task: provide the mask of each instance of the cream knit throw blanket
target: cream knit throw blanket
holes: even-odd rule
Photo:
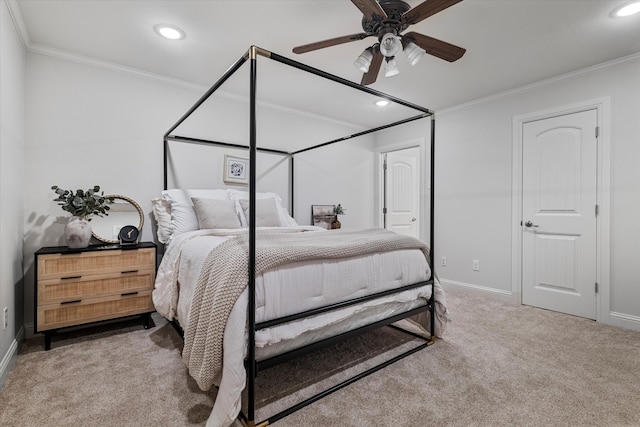
[[[195,289],[184,341],[183,360],[188,367],[190,374],[196,381],[202,390],[207,390],[212,386],[215,376],[222,370],[223,342],[224,328],[233,306],[248,283],[248,235],[245,234],[225,241],[211,251],[204,263],[201,274]],[[424,243],[416,239],[398,234],[382,229],[371,229],[356,231],[339,230],[328,232],[281,233],[270,231],[256,231],[256,276],[269,269],[293,262],[308,260],[348,258],[372,253],[405,249],[421,249],[428,260],[428,248]]]

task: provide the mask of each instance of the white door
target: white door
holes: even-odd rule
[[[419,155],[421,150],[417,147],[386,153],[385,158],[386,165],[385,172],[385,228],[398,233],[419,238],[420,229],[419,210],[420,203],[419,196]]]
[[[525,123],[523,127],[523,144],[522,299],[525,304],[593,319],[596,317],[596,247],[597,121],[597,110],[591,110]]]

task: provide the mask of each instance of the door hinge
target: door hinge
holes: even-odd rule
[[[599,136],[599,126],[596,126],[595,131],[595,137],[598,138]]]
[[[387,209],[385,206],[383,209],[383,214],[387,214]]]
[[[598,216],[599,214],[599,206],[597,203],[595,206],[595,216]]]
[[[383,170],[386,170],[387,168],[387,154],[384,154],[383,159]]]
[[[597,294],[599,291],[599,286],[597,282],[595,284],[595,293]]]

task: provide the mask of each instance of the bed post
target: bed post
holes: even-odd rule
[[[430,314],[431,340],[434,340],[435,336],[435,281],[434,244],[434,227],[435,221],[434,217],[435,187],[435,114],[431,114],[430,136],[431,145],[430,162],[430,186],[431,190],[430,195],[430,222],[429,263],[431,267],[431,272],[432,290],[430,300],[431,309]]]
[[[164,175],[163,182],[163,190],[167,190],[168,188],[168,142],[166,134],[164,137],[163,152],[164,157],[163,164],[163,171]]]
[[[255,203],[256,197],[256,122],[256,94],[257,72],[257,50],[256,46],[251,46],[248,51],[250,62],[250,91],[249,144],[249,202],[250,206],[249,213],[249,246],[248,269],[249,282],[248,303],[248,367],[248,398],[247,421],[249,427],[253,427],[255,423],[255,379],[256,375],[255,346],[255,244],[256,225],[255,220],[256,207]]]
[[[289,191],[290,197],[290,214],[293,218],[294,216],[294,200],[295,202],[294,195],[294,158],[293,154],[290,154],[290,160],[289,181],[290,187]]]

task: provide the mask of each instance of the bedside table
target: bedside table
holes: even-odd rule
[[[51,348],[51,337],[58,329],[139,314],[143,316],[145,329],[150,326],[150,314],[155,310],[151,296],[154,286],[156,270],[156,244],[148,242],[144,242],[133,246],[108,245],[96,245],[81,249],[71,249],[65,246],[59,247],[45,247],[35,252],[35,320],[34,333],[45,333],[45,351]]]

